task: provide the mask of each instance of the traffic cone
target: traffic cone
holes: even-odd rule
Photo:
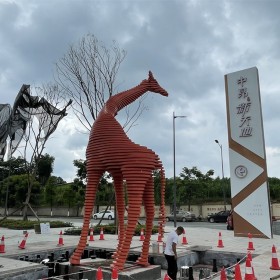
[[[17,246],[21,249],[25,249],[26,241],[27,241],[28,233],[26,233],[23,240],[21,242],[19,246]]]
[[[226,272],[224,268],[225,267],[222,267],[220,275],[220,280],[227,280]]]
[[[96,278],[96,280],[103,280],[103,274],[101,268],[99,267],[97,271]]]
[[[4,238],[4,234],[1,239],[0,248],[0,253],[5,253],[5,249]]]
[[[117,268],[114,267],[112,270],[111,280],[118,280],[118,272]]]
[[[250,233],[248,233],[249,243],[248,241],[248,246],[247,250],[251,251],[254,250],[255,250],[253,245],[252,238],[252,234]]]
[[[222,248],[225,246],[223,244],[221,232],[219,232],[219,238],[217,247]]]
[[[163,242],[162,237],[162,236],[159,232],[158,234],[158,238],[157,242]]]
[[[145,237],[144,234],[144,230],[145,229],[141,228],[140,239],[140,241],[144,241]]]
[[[244,280],[255,280],[255,277],[254,276],[252,267],[250,259],[247,256],[246,260],[245,275],[245,276]]]
[[[252,256],[250,251],[248,251],[247,256],[247,257],[252,263]]]
[[[182,244],[183,245],[187,245],[188,244],[187,239],[185,234],[185,230],[183,230]]]
[[[99,240],[105,240],[104,237],[103,227],[102,226],[100,232],[100,236]]]
[[[63,240],[62,234],[62,230],[60,231],[59,240],[57,246],[61,246],[64,245]]]
[[[275,270],[280,270],[278,259],[275,245],[273,245],[272,248],[272,260],[270,269]]]
[[[94,241],[93,228],[90,228],[90,236],[89,241]]]
[[[169,280],[172,279],[168,276],[167,272],[164,277],[164,280]]]
[[[240,266],[238,262],[235,266],[235,276],[234,280],[242,280],[242,278]]]

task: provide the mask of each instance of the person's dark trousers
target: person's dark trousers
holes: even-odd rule
[[[167,261],[168,266],[167,273],[169,277],[173,280],[176,280],[177,272],[178,271],[177,262],[174,256],[166,255],[165,253],[165,257]]]

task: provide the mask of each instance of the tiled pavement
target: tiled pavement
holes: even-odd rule
[[[244,237],[235,237],[232,231],[203,228],[189,228],[187,223],[185,228],[188,245],[179,244],[178,249],[179,253],[189,249],[193,246],[210,246],[212,250],[220,252],[222,254],[226,252],[237,253],[241,253],[245,256],[247,252],[248,242],[248,238]],[[252,239],[255,250],[252,254],[256,255],[253,259],[252,264],[254,268],[255,276],[260,280],[280,279],[280,271],[270,269],[272,255],[271,251],[273,245],[280,247],[280,236],[275,234],[273,239]],[[49,249],[56,247],[58,243],[59,235],[61,229],[51,229],[50,234],[35,234],[34,230],[30,230],[26,245],[25,251],[26,253]],[[18,248],[18,245],[23,238],[23,234],[22,230],[8,230],[0,227],[0,236],[5,235],[5,253],[0,255],[0,265],[4,266],[0,268],[0,274],[2,269],[8,269],[9,265],[9,260],[4,256],[16,254],[23,251]],[[105,241],[99,240],[100,239],[95,237],[94,246],[98,247],[115,248],[117,244],[117,236],[113,235],[105,235]],[[65,247],[77,244],[79,237],[75,236],[63,235],[64,245]],[[133,238],[132,247],[138,247],[142,246],[138,236]],[[219,231],[222,234],[223,248],[217,248]],[[244,277],[245,271],[245,265],[243,262],[241,265],[242,276]],[[166,227],[164,231],[169,232],[174,228],[172,227]],[[157,237],[155,234],[152,238],[152,242],[157,242]],[[215,278],[207,278],[210,279],[220,279],[219,273]],[[162,270],[162,278],[167,271]]]

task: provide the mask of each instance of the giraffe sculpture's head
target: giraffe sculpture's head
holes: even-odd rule
[[[168,92],[163,88],[161,87],[157,81],[153,76],[152,72],[150,71],[149,70],[149,75],[148,80],[146,80],[148,83],[148,90],[151,92],[158,93],[164,96],[168,96]]]

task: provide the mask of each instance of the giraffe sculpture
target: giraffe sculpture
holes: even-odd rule
[[[165,176],[163,167],[159,158],[152,150],[134,143],[128,137],[121,126],[117,121],[115,117],[120,110],[140,97],[147,92],[151,92],[158,93],[164,96],[168,96],[168,93],[161,87],[153,76],[149,71],[149,77],[141,82],[138,86],[110,97],[100,112],[92,127],[86,152],[87,168],[87,183],[85,199],[83,225],[79,242],[77,247],[70,260],[71,265],[76,265],[80,264],[80,259],[86,245],[90,221],[99,181],[105,170],[113,176],[116,199],[117,214],[119,222],[119,242],[113,257],[115,258],[112,265],[122,271],[128,255],[131,243],[140,214],[142,202],[144,205],[146,216],[146,231],[141,254],[137,261],[139,265],[145,266],[149,265],[148,260],[149,244],[152,232],[154,213],[154,191],[152,171],[156,170],[160,170],[161,176],[161,199],[159,227],[159,235],[163,238],[163,229],[165,222],[164,200],[165,194]],[[128,216],[127,225],[124,224],[125,204],[125,191],[123,185],[123,180],[126,180],[126,189],[128,201]]]

